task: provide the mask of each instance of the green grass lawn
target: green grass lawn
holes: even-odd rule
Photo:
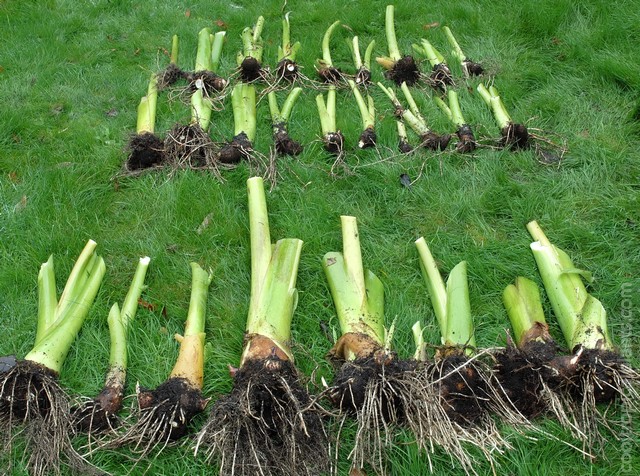
[[[395,348],[403,358],[412,355],[411,325],[420,318],[433,344],[438,332],[412,241],[424,235],[445,273],[461,260],[468,260],[471,301],[479,347],[503,346],[508,319],[501,303],[501,291],[519,274],[539,281],[524,224],[536,218],[552,241],[572,255],[577,266],[593,271],[596,280],[589,290],[608,308],[611,336],[629,360],[639,367],[640,309],[640,67],[637,58],[640,16],[635,2],[535,0],[434,2],[400,2],[396,7],[396,29],[401,50],[409,54],[412,43],[425,36],[444,53],[449,50],[442,30],[429,24],[450,25],[468,56],[486,64],[514,120],[545,131],[556,143],[565,140],[569,150],[558,167],[541,166],[534,150],[519,152],[483,149],[472,155],[419,153],[398,157],[392,106],[376,89],[378,150],[355,151],[362,123],[350,90],[338,92],[338,125],[347,139],[346,169],[330,175],[334,159],[322,150],[314,90],[306,88],[294,110],[289,131],[307,147],[300,157],[278,159],[278,183],[267,195],[272,237],[293,237],[305,240],[298,276],[299,303],[293,319],[294,353],[302,373],[332,376],[324,357],[331,345],[319,325],[325,323],[337,330],[337,320],[320,261],[325,252],[341,249],[339,214],[358,217],[364,262],[385,284],[387,322],[397,318]],[[62,383],[74,394],[95,395],[102,386],[108,358],[107,316],[110,305],[123,299],[139,256],[152,257],[144,297],[155,309],[140,309],[131,332],[128,394],[134,394],[136,381],[151,388],[167,378],[179,349],[172,336],[183,329],[190,294],[190,260],[214,272],[208,300],[207,340],[213,347],[205,369],[205,394],[215,398],[232,388],[227,364],[238,365],[251,287],[246,181],[253,171],[245,164],[224,173],[224,184],[208,172],[163,170],[134,177],[121,177],[127,140],[135,128],[137,102],[146,90],[149,74],[166,66],[173,33],[181,39],[180,67],[192,69],[198,31],[221,20],[228,31],[221,67],[223,75],[233,72],[242,29],[264,14],[265,63],[275,65],[282,13],[291,9],[292,39],[303,41],[298,61],[311,78],[325,28],[337,18],[346,26],[337,30],[331,45],[335,65],[353,71],[346,39],[358,33],[362,45],[377,40],[374,56],[386,55],[383,2],[292,1],[216,2],[45,1],[25,2],[0,2],[0,299],[0,354],[24,355],[33,345],[37,312],[36,278],[40,264],[54,253],[58,276],[66,276],[87,238],[94,238],[107,265],[107,275],[87,321],[63,368]],[[624,423],[620,442],[611,438],[605,459],[588,460],[560,441],[520,437],[503,427],[514,449],[497,457],[496,475],[631,475],[640,472],[638,418],[613,409],[609,419]],[[133,453],[124,450],[96,453],[91,462],[114,474],[211,474],[214,469],[193,457],[188,443],[132,465]],[[472,80],[465,85],[454,65],[463,113],[480,138],[500,135]],[[388,453],[388,475],[430,474],[427,458],[416,450],[408,435],[399,434]],[[189,106],[160,95],[157,133],[189,119]],[[428,122],[439,132],[453,131],[425,88],[414,94]],[[266,97],[258,106],[257,151],[267,155],[272,142]],[[230,103],[211,116],[213,140],[230,139],[233,131]],[[431,456],[434,474],[461,475],[461,468],[437,448]],[[347,428],[340,447],[339,474],[347,474],[352,428]],[[571,439],[554,421],[541,421],[542,428],[561,439]],[[14,474],[24,474],[19,442],[11,456]],[[492,468],[478,454],[478,474],[491,474]],[[561,336],[546,300],[545,309],[555,337]],[[409,188],[401,186],[399,178],[404,172],[417,181]],[[373,66],[373,80],[382,80],[381,68]],[[197,232],[206,216],[211,224]],[[0,468],[10,460],[0,455]]]

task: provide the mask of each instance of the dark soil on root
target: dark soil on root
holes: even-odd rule
[[[355,83],[358,85],[363,85],[365,86],[370,84],[371,82],[371,71],[367,69],[363,66],[357,72],[355,76]]]
[[[261,79],[263,75],[263,70],[261,64],[254,58],[250,56],[246,56],[240,65],[240,77],[243,82],[252,82]]]
[[[344,137],[340,131],[330,133],[324,137],[323,141],[325,150],[333,154],[338,155],[342,154],[344,150]]]
[[[203,167],[209,164],[213,156],[213,144],[207,132],[202,129],[198,124],[190,124],[186,125],[176,124],[167,135],[165,139],[165,157],[168,162],[177,166],[198,167]]]
[[[243,159],[248,159],[253,149],[252,144],[249,140],[246,134],[243,132],[233,137],[231,142],[224,145],[217,153],[217,158],[221,163],[228,164],[237,164]]]
[[[451,135],[447,134],[441,136],[433,132],[430,132],[421,137],[421,145],[426,148],[435,151],[442,151],[446,149],[451,139]]]
[[[303,146],[298,142],[290,138],[288,132],[283,124],[277,124],[273,126],[274,130],[273,135],[276,151],[279,155],[284,155],[297,156],[302,152]]]
[[[16,424],[33,417],[46,417],[55,404],[51,399],[58,393],[63,393],[57,382],[58,376],[55,372],[34,362],[25,360],[18,361],[5,372],[0,373],[0,419]]]
[[[453,77],[451,72],[448,66],[444,63],[439,63],[433,67],[432,71],[429,77],[429,81],[435,89],[442,91],[446,90],[446,87],[454,84]]]
[[[165,420],[166,424],[159,426],[157,432],[154,436],[159,440],[176,440],[187,434],[190,421],[194,416],[203,411],[207,403],[199,389],[195,388],[184,378],[175,377],[168,380],[153,390],[141,388],[138,394],[138,401],[141,412],[153,411],[158,422]]]
[[[128,145],[129,155],[126,164],[128,170],[139,170],[149,168],[162,163],[164,158],[164,143],[159,137],[152,133],[146,132],[141,134],[137,134],[131,137]]]
[[[299,76],[299,72],[298,65],[294,62],[287,59],[283,59],[277,64],[275,72],[276,76],[276,80],[283,79],[290,82],[294,82]]]
[[[500,131],[502,137],[500,143],[503,147],[508,147],[512,150],[525,149],[529,148],[529,134],[527,128],[522,124],[511,123]]]
[[[329,391],[329,398],[334,406],[344,412],[354,415],[363,407],[367,392],[367,387],[371,381],[384,379],[391,383],[395,379],[400,380],[405,372],[414,371],[417,362],[390,358],[382,362],[374,356],[370,356],[343,363],[334,379],[333,384]],[[401,420],[404,416],[403,401],[398,393],[386,391],[380,393],[382,417],[386,422]]]
[[[409,86],[414,85],[420,78],[420,72],[414,58],[408,54],[395,63],[392,69],[385,72],[385,76],[399,86],[404,82]]]
[[[159,91],[166,89],[174,85],[181,79],[188,79],[189,74],[181,69],[177,65],[170,63],[165,69],[158,74],[157,78],[158,82],[157,85]]]
[[[465,124],[456,131],[459,141],[456,145],[456,151],[460,153],[469,153],[474,151],[476,147],[476,143],[474,135],[472,130],[470,126]]]
[[[479,76],[483,74],[484,70],[481,64],[475,62],[467,57],[463,63],[463,68],[468,76]]]
[[[477,368],[468,362],[468,358],[463,355],[450,355],[435,364],[437,370],[433,377],[439,380],[445,376],[438,384],[440,396],[443,400],[445,410],[450,419],[464,426],[469,426],[479,421],[486,411],[484,403],[487,397],[486,384]]]
[[[584,386],[587,385],[592,385],[593,389],[593,393],[596,403],[611,403],[620,397],[622,389],[620,389],[616,381],[616,374],[620,374],[620,368],[625,362],[622,356],[616,352],[590,349],[585,349],[577,360],[575,368],[574,374],[570,379],[571,384],[570,388],[570,392],[573,398],[578,401],[582,401],[583,397],[587,391]]]
[[[248,360],[235,375],[231,393],[218,399],[211,411],[210,418],[200,434],[199,442],[204,447],[209,459],[219,459],[222,463],[221,474],[252,475],[256,474],[307,475],[328,474],[330,463],[329,447],[321,416],[312,409],[311,397],[301,383],[298,372],[290,361],[273,356],[263,360]]]
[[[400,140],[398,144],[398,148],[401,153],[407,154],[413,151],[414,149],[412,145],[407,141],[403,140]]]
[[[362,133],[359,139],[358,146],[360,149],[364,149],[368,148],[375,147],[377,140],[377,136],[375,130],[372,128],[366,128]]]
[[[321,82],[329,84],[339,84],[344,80],[344,76],[340,69],[332,67],[322,68],[318,70],[318,74]]]
[[[511,405],[527,418],[533,418],[545,412],[546,406],[542,393],[544,382],[551,389],[557,388],[559,382],[556,374],[553,369],[554,361],[557,351],[557,346],[552,342],[538,342],[534,341],[529,343],[525,349],[519,349],[511,345],[496,355],[496,363],[495,371],[500,385]]]
[[[123,397],[123,390],[121,386],[117,388],[105,386],[97,397],[78,407],[72,409],[73,420],[77,429],[82,432],[89,433],[103,432],[116,427],[119,424],[117,414],[122,407]]]
[[[202,88],[207,95],[212,92],[220,92],[227,86],[227,80],[210,71],[204,70],[191,73],[188,73],[189,89],[192,93]]]

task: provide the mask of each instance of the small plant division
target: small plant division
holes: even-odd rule
[[[291,347],[291,322],[297,302],[296,282],[301,250],[303,242],[298,239],[280,239],[275,244],[271,243],[263,180],[260,176],[247,180],[249,208],[251,255],[251,295],[246,327],[244,347],[239,368],[233,371],[233,388],[230,393],[218,399],[213,406],[208,420],[197,436],[195,448],[196,455],[202,451],[207,461],[220,463],[220,474],[246,476],[258,474],[265,475],[309,475],[326,474],[330,469],[329,445],[320,414],[315,408],[313,399],[302,384],[300,375],[294,365]]]
[[[19,430],[26,441],[27,466],[31,474],[38,476],[60,471],[61,458],[65,457],[70,465],[80,471],[88,471],[92,468],[72,446],[71,441],[74,431],[69,399],[58,380],[64,361],[88,314],[105,274],[105,261],[96,254],[96,241],[89,240],[76,261],[60,298],[56,298],[56,280],[52,256],[41,266],[38,278],[38,312],[35,345],[22,361],[12,356],[2,358],[2,369],[0,373],[0,429],[5,451],[10,450],[14,431]]]
[[[404,83],[412,87],[420,78],[421,74],[415,59],[411,55],[402,56],[399,49],[396,36],[394,20],[394,5],[387,5],[385,15],[385,31],[389,53],[389,57],[377,57],[375,61],[386,70],[385,76],[399,86]]]
[[[525,125],[513,122],[504,105],[496,88],[492,85],[487,89],[481,82],[477,87],[477,91],[479,92],[485,103],[489,106],[500,129],[501,135],[500,145],[504,147],[508,147],[512,150],[527,149],[530,145],[528,128]]]

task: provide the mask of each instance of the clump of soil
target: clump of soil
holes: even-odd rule
[[[358,69],[358,70],[355,76],[355,83],[358,85],[363,85],[365,86],[370,84],[371,82],[371,71],[363,66]]]
[[[193,123],[188,125],[176,124],[167,135],[165,139],[165,157],[168,162],[179,167],[201,168],[211,164],[214,159],[213,143],[210,138],[207,132],[202,129],[198,124]]]
[[[359,138],[358,147],[362,149],[373,147],[376,145],[377,137],[375,130],[371,126],[363,131]]]
[[[164,158],[164,143],[159,137],[152,133],[148,132],[132,136],[127,147],[129,154],[126,164],[127,169],[132,170],[139,170],[149,168],[161,164]]]
[[[208,70],[204,70],[191,73],[188,73],[186,77],[189,82],[189,89],[192,93],[202,88],[206,94],[204,95],[209,96],[211,92],[221,92],[227,85],[227,80]]]
[[[278,154],[294,156],[298,155],[303,151],[303,146],[298,142],[290,138],[288,132],[283,124],[275,124],[273,127],[274,131],[273,136],[276,150]]]
[[[407,154],[413,151],[414,149],[413,147],[407,140],[401,139],[398,144],[398,148],[401,153],[406,154]]]
[[[243,159],[248,159],[253,149],[252,143],[244,132],[241,133],[233,137],[232,141],[224,145],[217,153],[217,160],[222,163],[227,164],[237,164]]]
[[[301,383],[298,372],[290,361],[281,359],[275,353],[265,359],[248,360],[235,374],[231,393],[218,399],[211,411],[210,417],[197,438],[196,451],[203,450],[209,463],[215,461],[221,465],[220,474],[233,474],[241,476],[260,474],[269,475],[273,474],[290,476],[328,474],[331,460],[328,441],[320,415],[314,409],[312,398]]]
[[[510,147],[511,150],[524,149],[529,148],[529,134],[527,128],[523,124],[509,123],[506,127],[502,128],[501,133],[502,138],[500,142],[503,147]]]
[[[60,474],[61,459],[65,458],[65,462],[83,474],[95,474],[96,470],[74,448],[71,441],[74,429],[70,415],[69,398],[58,382],[58,375],[49,369],[29,360],[17,361],[11,357],[3,357],[0,375],[0,439],[4,445],[4,451],[11,452],[12,434],[17,426],[25,442],[25,455],[30,474],[41,476],[52,473]]]
[[[444,63],[440,63],[432,67],[432,71],[429,77],[429,81],[434,88],[442,91],[446,90],[446,87],[454,84],[453,77],[448,65]]]
[[[553,363],[557,352],[557,345],[553,342],[545,342],[531,341],[523,349],[519,349],[511,344],[495,356],[497,364],[495,368],[497,379],[509,405],[522,414],[525,418],[531,419],[547,411],[547,403],[544,394],[547,388],[552,389],[558,385],[557,371]]]
[[[318,74],[320,78],[321,82],[329,84],[340,84],[344,80],[344,76],[340,69],[333,67],[323,67],[318,70]]]
[[[299,76],[299,70],[298,65],[294,62],[288,59],[282,59],[278,64],[275,71],[277,80],[283,79],[290,82],[294,82]]]
[[[486,381],[483,377],[480,370],[464,355],[453,354],[445,357],[434,363],[432,376],[437,382],[437,386],[443,406],[449,418],[462,426],[471,426],[479,422],[486,412],[484,404],[487,396]]]
[[[469,76],[478,76],[483,75],[484,69],[480,63],[475,62],[468,58],[463,61],[462,66],[465,72]]]
[[[184,71],[174,64],[170,63],[166,68],[157,75],[157,85],[159,92],[172,86],[176,83],[181,79],[185,79],[189,80],[189,73]]]
[[[394,66],[389,70],[385,72],[385,76],[390,80],[394,82],[399,86],[404,82],[409,86],[414,85],[420,78],[420,72],[414,58],[409,55],[407,55],[395,62]]]
[[[446,149],[452,137],[449,134],[439,135],[432,131],[421,137],[421,145],[426,148],[435,151],[442,151]]]
[[[240,77],[243,82],[252,82],[260,79],[263,77],[264,73],[263,69],[259,61],[253,57],[247,55],[244,59],[240,65]]]
[[[469,153],[474,151],[476,147],[476,143],[474,135],[470,125],[464,124],[456,131],[459,141],[456,145],[456,151],[460,153]]]
[[[402,380],[404,373],[414,370],[416,366],[416,362],[397,359],[395,355],[379,353],[366,357],[362,357],[342,364],[328,392],[329,398],[334,406],[352,416],[368,407],[366,403],[367,399],[375,399],[377,407],[381,410],[379,417],[386,422],[402,422],[405,418],[404,400],[398,388],[393,388],[393,382]],[[370,388],[375,387],[376,391],[372,393]]]
[[[117,414],[121,410],[124,394],[124,388],[120,385],[105,386],[99,394],[93,399],[86,402],[82,405],[72,409],[73,416],[76,428],[80,431],[91,434],[103,432],[114,428],[119,425]]]
[[[336,131],[338,132],[333,132],[326,135],[323,140],[325,150],[333,154],[337,155],[341,155],[344,150],[344,137],[340,131]]]

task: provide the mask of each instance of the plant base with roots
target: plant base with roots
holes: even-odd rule
[[[0,375],[0,438],[3,444],[3,451],[11,451],[13,429],[18,426],[20,434],[26,442],[25,456],[28,455],[27,465],[31,474],[37,476],[60,472],[61,458],[66,458],[66,463],[83,474],[99,474],[98,470],[89,464],[73,447],[71,439],[74,433],[68,396],[58,383],[56,373],[36,363],[29,361],[15,361],[11,366],[5,357],[3,366],[4,370]]]
[[[363,66],[358,69],[354,79],[356,84],[359,85],[363,85],[365,86],[370,84],[371,82],[371,71],[365,67]]]
[[[157,74],[157,87],[159,91],[166,89],[174,85],[181,79],[185,79],[189,80],[189,74],[181,69],[176,65],[171,63],[163,70]]]
[[[414,149],[414,148],[408,141],[401,139],[398,143],[398,149],[401,153],[406,154],[411,153]]]
[[[543,342],[531,341],[521,350],[510,342],[505,349],[495,355],[496,363],[495,370],[498,383],[507,403],[527,419],[531,419],[546,412],[549,408],[549,393],[554,391],[558,384],[558,370],[552,365],[558,349],[554,342]]]
[[[344,137],[340,131],[332,132],[324,136],[323,141],[325,150],[333,154],[337,155],[341,155],[344,150]]]
[[[93,399],[87,401],[81,405],[72,409],[72,413],[76,427],[79,431],[90,434],[103,432],[114,429],[119,425],[119,420],[117,414],[122,407],[124,392],[122,385],[117,384],[103,387],[102,391]]]
[[[105,445],[109,447],[119,447],[125,445],[132,445],[134,450],[141,452],[141,457],[146,456],[157,447],[163,447],[173,441],[180,439],[188,433],[190,420],[207,406],[208,400],[204,398],[200,389],[194,387],[188,380],[178,377],[172,377],[153,390],[142,388],[137,388],[138,410],[135,422],[124,430],[122,434]]]
[[[376,145],[377,137],[375,130],[371,126],[363,131],[359,138],[358,147],[362,149],[373,147]]]
[[[177,124],[170,131],[165,139],[165,155],[167,162],[178,167],[199,168],[210,165],[214,162],[215,156],[213,148],[213,144],[207,132],[202,129],[198,124],[191,124],[185,125]]]
[[[223,146],[217,153],[217,160],[225,164],[237,164],[243,159],[248,159],[253,149],[252,143],[244,132],[242,132],[234,137],[231,141]]]
[[[276,152],[281,155],[286,155],[295,156],[300,154],[304,147],[298,142],[290,138],[288,132],[283,124],[276,124],[273,126],[274,130],[273,136],[276,150]]]
[[[204,451],[207,461],[221,464],[220,474],[248,475],[309,475],[328,474],[330,470],[329,444],[320,415],[315,410],[314,402],[300,382],[298,373],[292,363],[273,355],[263,360],[249,360],[235,373],[232,393],[220,398],[212,408],[209,419],[198,435],[195,452]]]
[[[164,143],[159,137],[152,133],[146,132],[132,136],[127,147],[129,154],[126,164],[127,169],[134,171],[149,168],[162,163],[164,158]]]
[[[454,84],[453,77],[451,72],[448,66],[444,63],[440,63],[432,67],[432,71],[429,76],[429,81],[432,86],[436,89],[442,91],[446,90],[446,87]]]
[[[481,64],[475,62],[468,58],[462,62],[462,67],[464,71],[467,76],[479,76],[483,74],[484,70]]]
[[[501,129],[501,136],[500,145],[504,147],[508,147],[512,150],[523,149],[529,148],[529,134],[527,128],[523,124],[509,123],[508,125]]]
[[[227,80],[208,70],[202,70],[204,71],[191,72],[186,75],[186,78],[189,82],[189,89],[192,93],[202,88],[205,97],[210,97],[212,92],[219,92],[223,91],[227,84]]]
[[[420,72],[414,58],[408,55],[395,62],[392,68],[385,72],[385,76],[399,86],[404,82],[409,86],[414,85],[420,78]]]
[[[421,137],[421,145],[426,148],[435,151],[442,151],[446,149],[451,139],[451,135],[447,134],[439,135],[433,132],[429,132]]]
[[[475,138],[473,132],[471,128],[468,124],[464,124],[456,131],[459,141],[456,145],[456,151],[460,153],[469,153],[474,151],[476,147],[476,143]]]
[[[344,76],[341,70],[337,68],[331,67],[322,67],[317,71],[320,78],[321,82],[328,84],[333,84],[337,85],[344,81]]]
[[[276,80],[279,81],[283,79],[289,82],[294,82],[299,76],[299,69],[297,63],[287,59],[282,59],[277,65],[275,70]]]
[[[263,78],[264,74],[264,71],[259,61],[251,56],[246,56],[243,60],[240,65],[239,70],[240,77],[242,82],[252,82]]]

